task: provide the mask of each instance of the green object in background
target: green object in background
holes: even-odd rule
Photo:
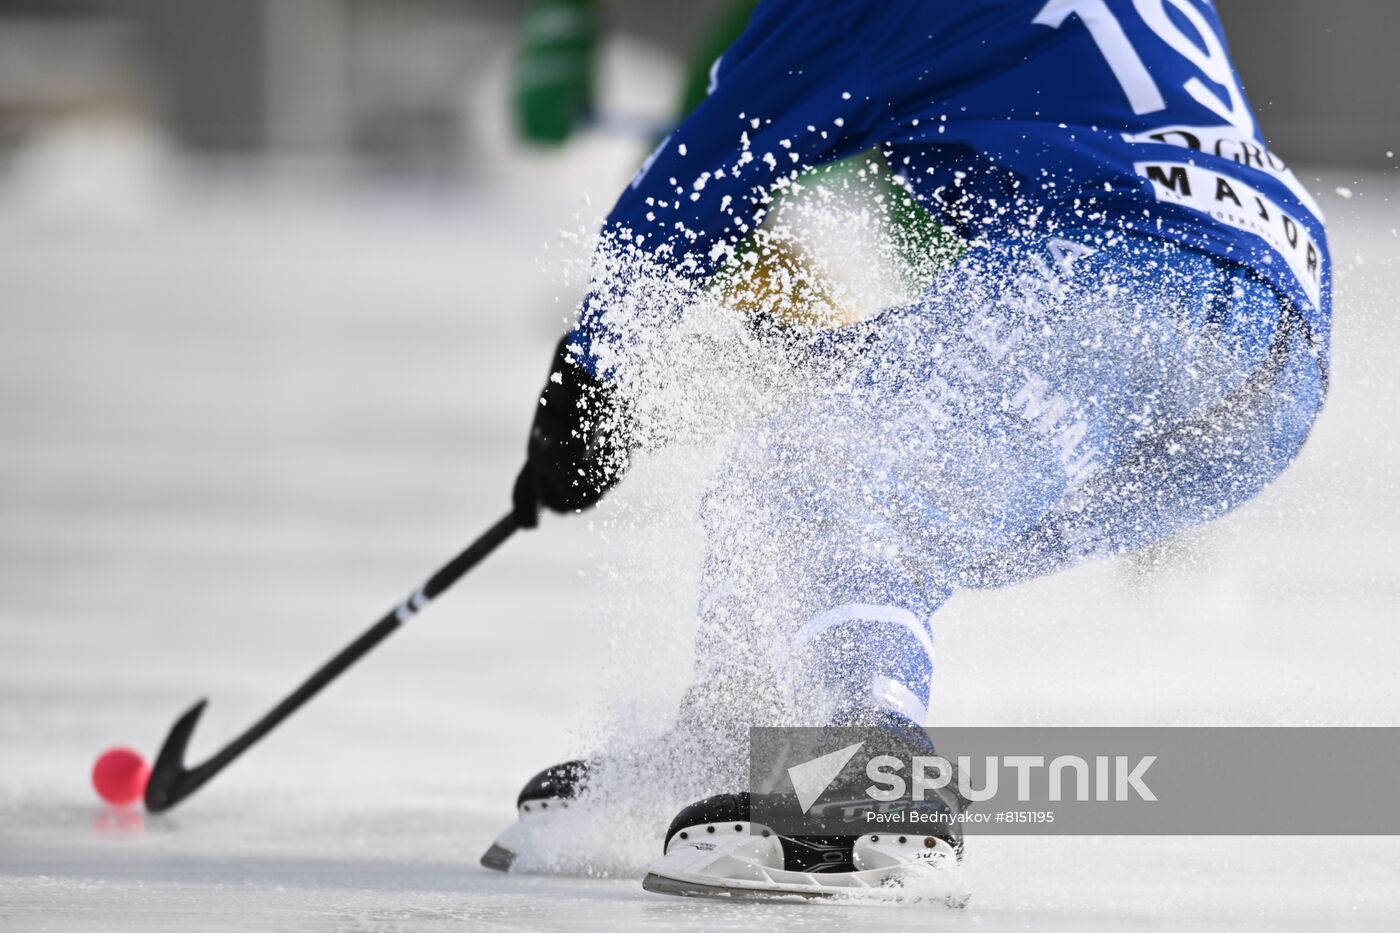
[[[942,229],[936,218],[893,179],[893,173],[878,152],[863,152],[820,168],[806,176],[806,183],[821,186],[859,188],[869,192],[872,204],[878,203],[888,225],[900,268],[898,274],[914,292],[921,292],[961,253],[961,244],[955,235]],[[740,37],[758,4],[758,0],[731,0],[715,18],[690,57],[685,76],[679,119],[689,115],[708,95],[712,69],[716,61]],[[774,262],[801,265],[801,257],[788,251]],[[873,161],[884,169],[874,173],[866,171]],[[766,279],[769,275],[760,268],[757,275]],[[779,192],[776,199],[781,203],[785,195]]]
[[[593,116],[595,73],[601,36],[601,0],[533,0],[524,20],[514,76],[512,102],[518,134],[524,141],[541,146],[557,146],[564,143]],[[810,186],[866,191],[870,204],[882,218],[893,245],[894,274],[917,296],[960,253],[960,244],[895,178],[878,152],[864,152],[808,172],[803,181]],[[692,52],[686,67],[677,123],[707,97],[714,64],[744,31],[760,0],[730,0],[711,22]],[[795,319],[815,319],[802,306],[823,300],[821,283],[802,273],[806,263],[800,243],[784,243],[781,234],[760,251],[765,257],[751,273],[750,292],[763,298],[788,289],[797,278],[811,283],[810,295],[788,294],[784,299]],[[720,274],[716,283],[733,285],[735,268]],[[785,192],[776,192],[779,205],[786,200]],[[766,227],[780,214],[771,210]],[[751,249],[755,238],[751,235],[744,249]]]
[[[715,62],[741,35],[758,4],[758,0],[732,0],[713,20],[693,52],[688,63],[678,117],[678,122],[690,113],[708,94],[711,70]]]
[[[517,132],[524,141],[541,146],[561,145],[592,113],[601,17],[594,0],[534,0],[522,23],[521,38],[513,75],[512,104]]]

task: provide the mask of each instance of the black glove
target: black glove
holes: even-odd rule
[[[527,460],[516,481],[513,494],[514,512],[522,527],[536,527],[541,505],[559,513],[591,507],[620,479],[626,466],[626,450],[616,431],[615,390],[580,367],[569,354],[567,335],[558,345],[548,379],[538,401],[527,447]]]

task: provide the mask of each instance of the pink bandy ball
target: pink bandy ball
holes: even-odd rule
[[[93,786],[101,798],[108,803],[119,806],[129,806],[142,798],[151,772],[150,766],[138,752],[124,747],[114,747],[102,753],[95,762],[91,774]]]

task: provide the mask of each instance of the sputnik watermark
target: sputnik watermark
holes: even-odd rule
[[[864,772],[871,784],[862,790],[870,800],[886,803],[911,799],[917,803],[950,786],[971,803],[990,801],[1002,792],[1001,773],[1014,771],[1015,799],[1019,804],[1033,800],[1099,802],[1154,801],[1158,799],[1144,778],[1158,756],[1093,756],[1092,761],[1077,755],[1058,755],[1048,761],[1045,756],[1031,755],[986,756],[980,759],[978,771],[983,777],[980,788],[967,780],[955,782],[955,776],[973,774],[973,757],[960,755],[955,762],[941,756],[914,756],[907,761],[890,754],[877,754],[866,761]],[[786,769],[802,813],[807,813],[853,758],[865,745],[861,742],[802,762]],[[879,818],[871,811],[866,820]]]
[[[1400,772],[1400,727],[940,727],[927,733],[858,727],[773,728],[750,730],[751,822],[781,833],[818,838],[843,832],[889,832],[948,822],[989,834],[1119,835],[1400,835],[1400,796],[1394,792],[1394,776]],[[1305,760],[1335,763],[1344,778],[1337,793],[1328,792],[1299,767]]]
[[[1094,756],[1092,763],[1077,755],[1059,755],[1047,762],[1045,757],[1028,755],[986,756],[981,760],[982,787],[974,787],[970,781],[954,783],[955,774],[969,775],[972,771],[973,762],[970,756],[958,756],[956,770],[948,759],[938,756],[915,756],[908,762],[910,779],[903,775],[906,762],[892,755],[877,755],[867,761],[865,774],[873,783],[863,790],[873,801],[888,802],[910,798],[921,803],[929,793],[952,786],[970,802],[984,802],[998,796],[1001,789],[1000,776],[1004,770],[1015,772],[1016,800],[1023,803],[1033,800],[1098,802],[1154,801],[1158,799],[1143,778],[1158,756]],[[1066,796],[1066,772],[1072,773],[1072,796]]]

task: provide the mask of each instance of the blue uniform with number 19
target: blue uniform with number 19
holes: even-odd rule
[[[607,218],[607,241],[701,281],[723,266],[762,220],[770,194],[813,166],[871,149],[879,151],[921,204],[970,240],[967,257],[919,303],[857,330],[877,347],[870,371],[854,375],[848,411],[797,411],[736,455],[720,485],[749,501],[713,510],[708,617],[723,625],[761,599],[769,616],[793,618],[778,661],[795,695],[839,722],[879,709],[921,723],[927,716],[932,614],[956,589],[1019,580],[1091,554],[1140,546],[1220,514],[1252,496],[1284,468],[1302,444],[1322,399],[1330,319],[1331,271],[1322,217],[1311,196],[1266,143],[1228,57],[1221,25],[1210,0],[763,0],[745,32],[715,65],[711,94],[648,158]],[[790,465],[829,442],[824,424],[872,424],[868,457],[852,459],[847,437],[843,474],[824,486]],[[606,376],[618,336],[609,328],[610,290],[599,286],[585,304],[576,333],[586,363]]]
[[[1218,16],[1209,0],[835,0],[764,0],[740,39],[716,63],[711,94],[651,155],[608,216],[608,229],[673,255],[677,266],[703,278],[716,271],[761,215],[764,196],[780,181],[810,167],[873,148],[880,149],[924,205],[970,236],[992,239],[1024,231],[1027,225],[1114,226],[1151,232],[1255,269],[1302,313],[1319,348],[1326,350],[1330,312],[1330,269],[1321,211],[1283,161],[1269,150],[1230,62]],[[587,313],[579,336],[590,337]]]

